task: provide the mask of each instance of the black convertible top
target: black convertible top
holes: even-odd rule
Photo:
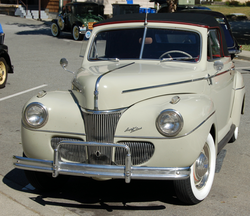
[[[144,22],[147,15],[147,22],[157,22],[162,23],[166,22],[169,23],[184,24],[198,26],[206,28],[215,28],[220,29],[221,36],[222,42],[222,47],[224,55],[225,56],[229,56],[229,55],[225,38],[223,29],[222,29],[220,25],[217,21],[211,14],[189,13],[181,12],[183,13],[162,13],[148,14],[142,13],[132,14],[118,15],[114,17],[94,24],[94,28],[95,27],[102,25],[113,24],[123,23],[136,22]]]
[[[144,22],[146,15],[147,17],[148,22],[170,22],[183,23],[196,25],[203,26],[208,28],[215,27],[219,27],[219,25],[217,21],[210,15],[205,14],[201,14],[179,13],[158,13],[152,14],[139,13],[135,14],[132,14],[118,15],[112,18],[99,22],[94,26],[96,26],[114,23],[133,22]]]

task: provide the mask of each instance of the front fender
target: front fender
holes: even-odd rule
[[[22,119],[22,125],[21,129],[22,141],[23,149],[27,157],[30,157],[40,159],[46,159],[53,160],[53,150],[51,146],[51,138],[65,136],[75,138],[84,139],[84,125],[80,110],[72,95],[70,91],[55,91],[53,92],[48,92],[45,96],[41,98],[35,97],[31,98],[25,105],[23,111],[30,103],[37,102],[43,104],[47,108],[48,112],[48,120],[46,124],[42,127],[37,129],[31,128],[25,125]]]
[[[23,111],[27,105],[33,102],[38,102],[42,104],[47,108],[48,112],[48,120],[46,124],[41,128],[37,129],[37,131],[41,130],[56,131],[74,133],[84,133],[84,126],[83,121],[79,107],[70,91],[54,91],[52,92],[46,92],[46,94],[43,98],[34,97],[29,100],[24,107]]]
[[[115,142],[122,142],[126,141],[133,142],[149,142],[154,144],[155,150],[154,154],[150,160],[141,166],[167,166],[174,167],[191,166],[198,157],[206,141],[207,137],[210,132],[212,125],[216,125],[216,116],[213,102],[206,96],[198,94],[185,94],[180,96],[179,94],[180,100],[177,104],[171,104],[170,101],[173,96],[165,96],[149,99],[134,105],[126,110],[119,121],[115,135]],[[159,133],[156,127],[156,120],[159,114],[166,109],[173,109],[178,111],[183,117],[184,123],[182,131],[176,137],[165,137]]]
[[[156,120],[159,114],[164,110],[169,109],[173,109],[177,111],[182,115],[184,122],[183,129],[175,138],[187,135],[191,133],[201,126],[203,122],[210,118],[214,118],[213,114],[215,111],[213,102],[207,97],[203,95],[199,94],[185,94],[180,96],[179,94],[180,100],[177,104],[171,104],[170,102],[173,96],[163,96],[150,99],[146,100],[134,105],[127,110],[122,116],[118,124],[116,132],[116,136],[124,136],[128,135],[132,131],[126,129],[137,128],[142,128],[133,133],[133,136],[144,137],[154,137],[163,138],[164,136],[159,133],[156,127]],[[207,128],[207,133],[209,130]]]

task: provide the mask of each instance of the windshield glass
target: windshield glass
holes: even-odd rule
[[[167,29],[148,28],[144,39],[144,28],[138,28],[136,29],[122,29],[109,31],[105,31],[101,32],[96,35],[91,47],[89,58],[91,60],[111,60],[134,59],[156,59],[164,61],[172,60],[189,61],[198,61],[200,56],[200,36],[198,33],[190,31]]]
[[[98,15],[98,6],[85,4],[83,5],[79,5],[75,6],[75,9],[74,14],[80,16],[85,16],[89,14]]]

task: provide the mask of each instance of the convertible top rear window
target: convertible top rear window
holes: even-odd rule
[[[131,59],[157,59],[186,60],[193,61],[198,59],[200,55],[200,36],[197,32],[180,30],[170,29],[166,29],[148,28],[145,32],[144,28],[139,28],[135,29],[121,29],[117,30],[105,31],[98,33],[93,41],[89,57],[90,60]]]

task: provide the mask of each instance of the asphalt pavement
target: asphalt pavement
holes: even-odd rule
[[[0,216],[5,215],[18,215],[22,216],[23,215],[27,216],[32,215],[51,215],[49,216],[59,215],[72,216],[77,214],[61,206],[56,205],[44,205],[38,200],[39,196],[38,197],[31,193],[32,191],[32,187],[33,186],[29,185],[23,188],[23,187],[11,181],[4,177],[4,176],[0,175]],[[235,59],[250,61],[250,51],[242,51]],[[33,199],[32,196],[36,196]]]

